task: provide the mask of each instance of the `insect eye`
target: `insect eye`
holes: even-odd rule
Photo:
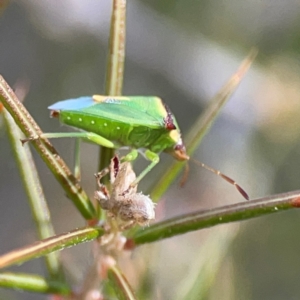
[[[174,150],[180,151],[184,152],[182,151],[186,151],[185,146],[181,143],[179,143],[174,146]]]
[[[176,126],[174,124],[172,119],[167,118],[164,120],[165,124],[165,128],[168,130],[172,130],[176,129]]]
[[[164,104],[165,110],[166,108],[167,115],[164,119],[164,124],[166,129],[168,130],[172,130],[176,129],[176,126],[175,126],[172,113],[169,108],[166,104]]]
[[[59,116],[59,111],[53,110],[50,112],[50,117],[53,118],[58,118]]]

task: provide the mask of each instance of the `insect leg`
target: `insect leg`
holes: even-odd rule
[[[158,154],[153,152],[149,150],[147,150],[146,149],[145,154],[146,159],[150,160],[151,162],[139,175],[130,185],[131,187],[136,185],[142,180],[144,176],[148,174],[152,169],[159,161],[159,156]]]
[[[107,210],[111,209],[110,204],[110,197],[109,192],[106,187],[106,186],[101,183],[100,181],[102,177],[103,177],[110,172],[109,168],[106,168],[100,172],[95,174],[96,180],[97,180],[98,190],[94,192],[94,197],[99,203],[101,208]]]
[[[130,162],[135,160],[138,156],[138,150],[134,149],[132,149],[128,154],[121,158],[121,162]]]
[[[41,138],[49,139],[56,138],[81,138],[86,140],[108,148],[115,148],[118,146],[117,145],[103,137],[94,133],[88,132],[68,132],[64,133],[44,133],[39,136],[34,137],[30,137],[22,140],[22,144],[23,143]]]
[[[136,187],[138,183],[142,180],[145,175],[150,172],[155,165],[159,162],[159,155],[149,150],[144,151],[144,155],[146,159],[151,161],[151,162],[139,175],[129,186],[129,188],[121,194],[123,196],[129,192],[132,188]],[[136,159],[138,155],[138,150],[134,149],[120,160],[123,162],[128,161],[132,161]]]
[[[108,174],[110,171],[110,170],[108,167],[99,172],[95,174],[96,180],[97,180],[97,184],[100,189],[104,186],[101,182],[101,178]]]

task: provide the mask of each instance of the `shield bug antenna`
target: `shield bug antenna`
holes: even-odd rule
[[[243,197],[247,200],[249,200],[249,197],[245,190],[234,180],[229,177],[218,170],[212,168],[197,160],[193,158],[190,158],[194,163],[217,175],[219,176],[229,183],[235,186],[236,188]],[[185,174],[185,181],[187,176]]]

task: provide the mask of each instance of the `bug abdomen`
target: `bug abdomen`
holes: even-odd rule
[[[60,121],[65,124],[71,126],[84,130],[88,132],[92,132],[112,141],[116,141],[121,144],[127,146],[133,146],[128,139],[128,134],[131,128],[131,126],[115,120],[105,119],[97,116],[84,114],[86,115],[82,116],[82,113],[75,111],[61,111],[59,115]]]

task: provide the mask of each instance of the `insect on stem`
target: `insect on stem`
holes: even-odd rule
[[[210,171],[219,176],[225,180],[229,183],[235,186],[236,188],[243,197],[247,200],[249,200],[249,197],[245,190],[235,181],[229,177],[222,173],[218,170],[212,168],[208,166],[203,163],[192,158],[191,158],[196,164],[204,168],[209,171]]]
[[[76,137],[108,148],[117,149],[124,147],[128,147],[133,150],[122,159],[121,163],[130,162],[134,161],[137,157],[138,149],[144,148],[143,155],[150,163],[137,177],[133,171],[128,173],[134,174],[134,179],[127,185],[127,180],[125,175],[114,176],[119,178],[123,187],[126,180],[127,188],[119,189],[120,193],[118,197],[122,196],[129,200],[129,195],[140,198],[139,193],[136,192],[136,186],[159,162],[159,153],[164,152],[171,154],[176,160],[187,162],[190,158],[186,151],[181,135],[180,129],[175,117],[170,110],[161,99],[155,96],[116,96],[94,95],[71,99],[57,102],[49,107],[52,117],[58,117],[62,123],[76,128],[82,130],[78,132],[48,133],[42,133],[41,138],[51,138]],[[245,199],[249,199],[248,195],[236,182],[219,171],[209,167],[204,164],[193,159],[200,166],[218,175],[228,182],[236,187],[239,192]],[[186,181],[188,171],[187,167],[180,185]],[[141,138],[146,132],[146,137]],[[30,137],[27,141],[35,138]],[[129,170],[130,163],[126,169]]]

